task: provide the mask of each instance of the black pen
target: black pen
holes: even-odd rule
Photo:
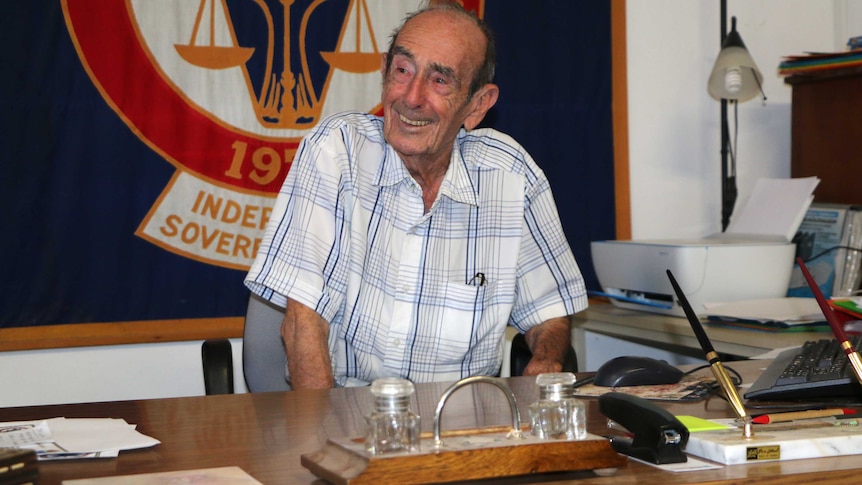
[[[475,286],[484,286],[486,283],[486,278],[483,272],[477,272],[474,276],[469,282],[468,284]]]
[[[667,274],[686,316],[710,366],[712,372],[738,417],[744,422],[744,436],[749,439],[753,434],[751,417],[747,413],[741,398],[706,333],[700,321],[669,268]]]

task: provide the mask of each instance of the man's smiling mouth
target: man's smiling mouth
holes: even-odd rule
[[[409,119],[404,116],[399,114],[400,120],[404,123],[411,126],[418,127],[425,126],[431,123],[429,121],[413,120]]]

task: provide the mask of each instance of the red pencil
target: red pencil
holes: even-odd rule
[[[815,410],[769,414],[762,415],[752,418],[752,422],[756,424],[765,424],[805,419],[847,415],[856,413],[856,409],[844,408],[833,408],[831,409]]]

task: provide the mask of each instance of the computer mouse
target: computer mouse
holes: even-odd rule
[[[595,385],[607,387],[616,387],[663,384],[671,384],[679,382],[684,372],[665,361],[648,357],[636,356],[620,356],[603,363],[597,371],[593,381]]]

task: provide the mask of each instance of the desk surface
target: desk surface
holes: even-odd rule
[[[701,348],[686,318],[620,308],[607,304],[596,304],[577,314],[573,325],[575,330],[580,329],[628,340],[672,348],[695,350],[699,353]],[[705,329],[717,352],[740,357],[753,357],[776,349],[801,345],[806,341],[833,337],[829,332],[795,332],[779,331],[775,332],[752,330],[716,325],[706,325]]]
[[[372,408],[368,388],[197,397],[0,409],[0,421],[43,419],[56,416],[75,417],[116,417],[137,424],[140,431],[163,442],[155,448],[122,452],[118,458],[69,462],[46,462],[39,464],[42,485],[58,484],[65,479],[183,470],[234,465],[240,467],[265,484],[290,483],[315,483],[315,477],[300,465],[300,455],[320,449],[327,438],[362,436],[364,427],[364,415]],[[789,480],[825,483],[844,483],[857,480],[862,461],[858,456],[840,457],[728,466],[714,470],[676,474],[631,461],[613,477],[598,477],[591,472],[571,473],[540,478],[542,482],[562,483],[578,479],[587,479],[586,483],[736,483],[744,481],[760,483],[785,483]],[[443,430],[510,425],[511,418],[506,400],[495,386],[480,384],[460,389],[447,401],[442,420]],[[424,430],[431,430],[436,404],[448,384],[422,384],[417,386],[416,402]],[[723,400],[714,399],[692,404],[669,404],[672,413],[713,417],[728,417],[732,413]],[[507,380],[516,395],[522,416],[527,416],[527,406],[537,395],[533,378],[515,377]],[[593,434],[604,434],[605,420],[598,411],[595,399],[589,399],[589,429]],[[749,381],[763,369],[763,360],[730,363]],[[536,477],[524,477],[495,483],[528,483],[538,481]]]

